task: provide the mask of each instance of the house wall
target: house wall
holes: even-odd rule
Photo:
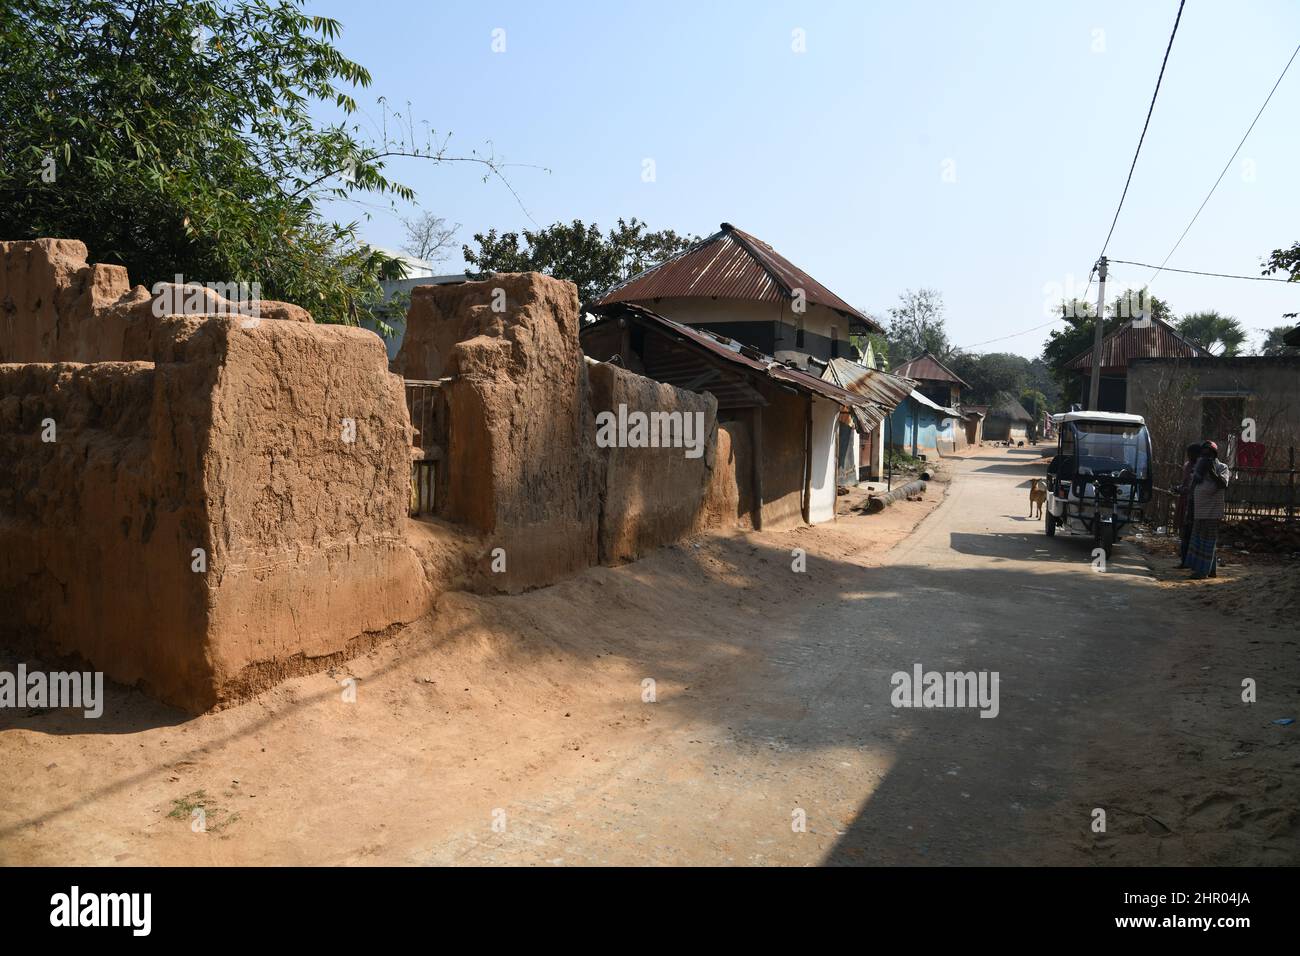
[[[682,447],[610,447],[597,449],[603,465],[599,529],[599,553],[602,564],[630,561],[653,549],[715,524],[735,524],[740,506],[734,457],[730,454],[730,434],[717,428],[715,397],[666,385],[609,364],[591,363],[589,367],[591,406],[595,417],[606,411],[617,415],[620,405],[631,412],[694,414],[703,425],[704,451],[699,458],[689,458]],[[719,458],[719,437],[725,445]]]
[[[1135,359],[1129,367],[1127,401],[1130,412],[1144,416],[1151,434],[1157,462],[1179,461],[1177,450],[1196,440],[1216,440],[1223,449],[1228,436],[1225,425],[1236,418],[1236,411],[1255,422],[1256,441],[1265,445],[1271,467],[1283,467],[1287,447],[1300,447],[1300,357],[1247,357],[1239,358],[1181,359]],[[1223,419],[1206,411],[1208,402],[1235,413]],[[1217,422],[1220,426],[1212,435],[1206,432]]]
[[[803,524],[803,497],[805,481],[806,441],[809,397],[801,393],[788,392],[770,383],[761,382],[756,386],[769,403],[761,410],[762,451],[761,456],[762,480],[762,526],[764,530],[783,530]]]
[[[814,398],[812,402],[812,448],[811,475],[809,491],[809,523],[816,524],[834,519],[837,487],[836,455],[839,409],[838,403]]]
[[[909,398],[898,405],[891,415],[893,426],[893,445],[910,455],[933,457],[939,455],[941,451],[952,451],[955,447],[955,423],[949,418]]]

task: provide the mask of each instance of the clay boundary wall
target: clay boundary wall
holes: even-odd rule
[[[218,297],[200,295],[199,315],[158,315],[161,294],[129,286],[124,269],[85,263],[85,245],[69,240],[0,243],[0,607],[0,641],[46,656],[77,660],[191,713],[221,706],[345,658],[429,611],[444,590],[513,591],[544,585],[596,564],[624,561],[707,528],[737,523],[737,467],[750,453],[742,428],[717,425],[714,397],[663,385],[613,366],[589,366],[578,342],[580,316],[575,286],[535,274],[496,276],[489,282],[416,289],[397,368],[410,378],[441,380],[436,397],[445,407],[435,439],[444,489],[432,520],[408,518],[413,436],[401,378],[391,372],[383,340],[363,329],[315,324],[305,311],[284,303],[260,302],[260,321],[249,322]],[[706,443],[698,458],[679,448],[597,448],[596,413],[619,406],[703,415]],[[501,574],[492,561],[498,552],[507,557]]]

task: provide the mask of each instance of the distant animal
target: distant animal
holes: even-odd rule
[[[1042,510],[1047,498],[1046,482],[1042,479],[1034,479],[1031,484],[1029,496],[1030,505],[1029,512],[1029,517],[1035,517],[1035,505],[1037,508],[1037,513],[1036,517],[1042,518]]]

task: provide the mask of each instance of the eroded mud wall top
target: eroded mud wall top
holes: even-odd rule
[[[160,283],[153,290],[131,285],[124,266],[86,263],[87,249],[80,240],[42,239],[26,241],[0,242],[0,363],[50,362],[155,361],[160,324],[167,316],[184,315],[191,317],[244,315],[261,320],[312,323],[311,313],[295,305],[253,298],[232,301],[213,289],[193,284]],[[219,282],[218,277],[205,277],[205,281]]]
[[[598,470],[585,364],[578,340],[579,308],[574,285],[534,273],[498,275],[487,281],[415,288],[403,345],[393,367],[408,379],[451,379],[441,387],[447,398],[449,434],[445,435],[447,491],[438,513],[450,520],[465,523],[505,550],[508,572],[494,579],[509,589],[547,583],[597,562]]]

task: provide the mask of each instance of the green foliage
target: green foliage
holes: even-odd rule
[[[182,274],[187,281],[259,282],[263,297],[301,304],[322,321],[356,322],[379,295],[378,279],[400,275],[400,266],[357,242],[356,224],[329,223],[320,212],[321,202],[365,192],[412,200],[412,191],[384,177],[385,148],[362,144],[345,125],[319,126],[308,113],[313,103],[330,103],[350,114],[356,107],[348,89],[370,84],[369,73],[334,49],[339,22],[303,13],[300,1],[247,0],[163,3],[148,0],[16,0],[0,7],[0,129],[5,130],[0,160],[0,232],[6,239],[49,237],[80,238],[87,243],[93,261],[124,263],[134,281],[147,285]]]
[[[915,358],[927,351],[944,361],[953,350],[946,333],[942,294],[935,289],[923,288],[916,291],[906,290],[899,297],[899,305],[888,309],[891,318],[887,333],[889,345],[888,353],[895,365]]]
[[[1284,336],[1291,331],[1292,326],[1278,326],[1269,330],[1261,347],[1260,354],[1266,356],[1289,356],[1300,355],[1300,347],[1285,345]]]
[[[1185,315],[1174,327],[1181,333],[1217,355],[1227,357],[1239,355],[1248,334],[1237,319],[1223,315],[1214,310]]]
[[[1093,345],[1095,326],[1095,308],[1078,300],[1062,303],[1062,314],[1067,325],[1064,329],[1052,329],[1042,351],[1042,358],[1062,395],[1067,397],[1077,392],[1077,376],[1065,367],[1068,363]],[[1103,337],[1112,333],[1135,316],[1131,298],[1119,295],[1107,308],[1102,327]],[[1167,303],[1151,295],[1149,305],[1152,317],[1168,322],[1172,314]]]
[[[476,233],[473,238],[478,245],[477,251],[465,244],[463,254],[474,278],[485,278],[493,273],[536,271],[575,283],[584,307],[592,304],[611,287],[685,250],[698,241],[700,237],[680,235],[670,229],[648,232],[646,224],[634,218],[629,221],[619,218],[617,227],[604,234],[596,223],[584,224],[580,219],[533,231],[497,233],[494,228],[485,234]]]
[[[1275,249],[1263,265],[1263,274],[1271,274],[1282,271],[1288,275],[1289,281],[1300,282],[1300,241],[1288,248]]]

